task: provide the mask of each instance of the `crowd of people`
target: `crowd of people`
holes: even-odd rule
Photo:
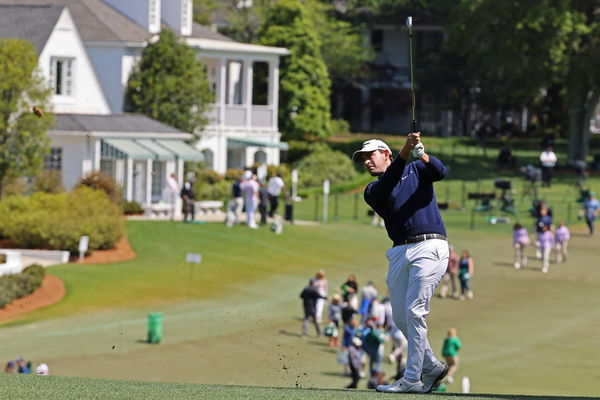
[[[351,379],[346,388],[357,388],[361,378],[367,379],[366,388],[371,388],[402,378],[406,367],[407,339],[393,321],[391,303],[388,297],[380,295],[374,282],[368,281],[364,286],[360,287],[354,274],[350,274],[346,280],[336,289],[333,295],[329,296],[329,286],[325,270],[318,270],[301,292],[300,297],[302,301],[304,316],[302,324],[302,338],[310,336],[310,325],[314,326],[314,335],[319,338],[325,337],[329,347],[338,349],[337,362],[343,366],[344,374]],[[456,334],[456,329],[450,328],[448,337],[444,343],[442,353],[450,368],[444,384],[454,382],[453,376],[458,366],[458,354],[461,344]],[[395,375],[387,380],[382,367],[384,361],[395,365]],[[392,343],[386,357],[384,343]]]
[[[32,374],[32,365],[31,361],[26,361],[23,357],[19,357],[15,360],[9,360],[6,365],[4,372],[7,373],[11,373]],[[40,375],[49,375],[49,370],[48,365],[44,363],[40,363],[35,370],[35,374]]]

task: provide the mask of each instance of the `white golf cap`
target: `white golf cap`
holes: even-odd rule
[[[48,364],[42,363],[36,367],[36,374],[39,375],[49,375],[49,369],[47,365]]]
[[[360,162],[360,153],[369,153],[376,150],[384,150],[388,151],[391,156],[392,153],[388,145],[382,141],[377,139],[373,139],[366,141],[362,144],[362,148],[354,153],[352,157],[353,161]]]

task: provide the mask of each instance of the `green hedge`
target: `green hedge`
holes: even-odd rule
[[[22,196],[14,196],[3,199],[0,203],[0,236],[9,237],[18,247],[56,249],[77,252],[80,237],[86,235],[90,237],[89,250],[113,248],[117,241],[124,235],[124,224],[120,208],[108,199],[104,192],[85,187],[80,187],[69,193],[51,194],[39,192],[28,197]]]
[[[26,296],[32,293],[41,286],[45,274],[45,270],[41,265],[33,264],[23,270],[22,273],[18,274],[5,275],[0,277],[0,308],[4,308],[8,304],[15,300]]]

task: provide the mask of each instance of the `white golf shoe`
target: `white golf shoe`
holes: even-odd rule
[[[378,385],[375,390],[379,392],[390,393],[423,393],[423,383],[421,382],[411,383],[404,380],[404,378],[402,378],[391,384],[387,385]]]
[[[438,362],[438,364],[430,371],[423,371],[422,377],[423,387],[422,393],[430,393],[438,382],[444,379],[448,372],[448,367],[446,363],[442,362]]]

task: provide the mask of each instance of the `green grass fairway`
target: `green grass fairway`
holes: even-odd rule
[[[167,399],[188,400],[213,399],[226,400],[252,400],[256,399],[267,400],[285,399],[290,400],[367,400],[375,398],[393,398],[400,397],[404,400],[457,400],[461,399],[476,400],[553,400],[592,400],[598,398],[586,397],[530,396],[492,395],[455,395],[433,394],[428,395],[414,394],[377,394],[372,391],[357,390],[308,389],[271,387],[207,385],[106,380],[83,378],[59,377],[43,377],[0,374],[0,398],[13,399],[77,400],[81,399],[146,400],[162,400]]]
[[[386,261],[383,255],[390,243],[383,229],[369,226],[369,219],[365,215],[357,220],[318,225],[286,225],[284,235],[275,235],[265,227],[255,231],[242,226],[229,229],[217,222],[200,225],[163,222],[127,222],[129,240],[139,257],[132,261],[102,265],[63,265],[48,269],[66,282],[68,293],[63,301],[0,326],[0,362],[22,356],[36,364],[46,361],[53,376],[116,379],[110,382],[90,380],[2,376],[1,391],[16,385],[25,392],[17,398],[45,398],[35,390],[54,390],[72,398],[224,398],[372,398],[373,392],[300,390],[296,389],[341,389],[350,382],[335,361],[336,350],[327,347],[324,339],[300,339],[301,313],[299,293],[318,268],[327,270],[331,292],[351,273],[356,273],[361,286],[372,278],[383,296],[385,290]],[[574,226],[568,263],[550,266],[550,273],[542,276],[540,263],[532,258],[527,268],[517,271],[513,269],[510,225],[486,225],[476,230],[467,229],[469,213],[450,210],[445,216],[451,241],[458,249],[470,249],[477,267],[473,283],[476,299],[467,301],[434,298],[429,319],[431,344],[438,353],[448,327],[455,326],[464,344],[456,382],[469,375],[472,392],[527,395],[596,396],[600,379],[600,310],[598,254],[598,237],[585,236],[583,225]],[[146,344],[146,314],[155,311],[164,312],[164,339],[159,345]],[[202,253],[203,262],[192,269],[185,261],[186,252]],[[460,392],[460,383],[448,386],[449,392]],[[383,363],[387,377],[392,374],[392,365]],[[124,381],[174,382],[168,385]],[[273,391],[257,386],[291,388]],[[176,383],[204,384],[209,386],[180,385]],[[37,382],[49,383],[36,388]]]

